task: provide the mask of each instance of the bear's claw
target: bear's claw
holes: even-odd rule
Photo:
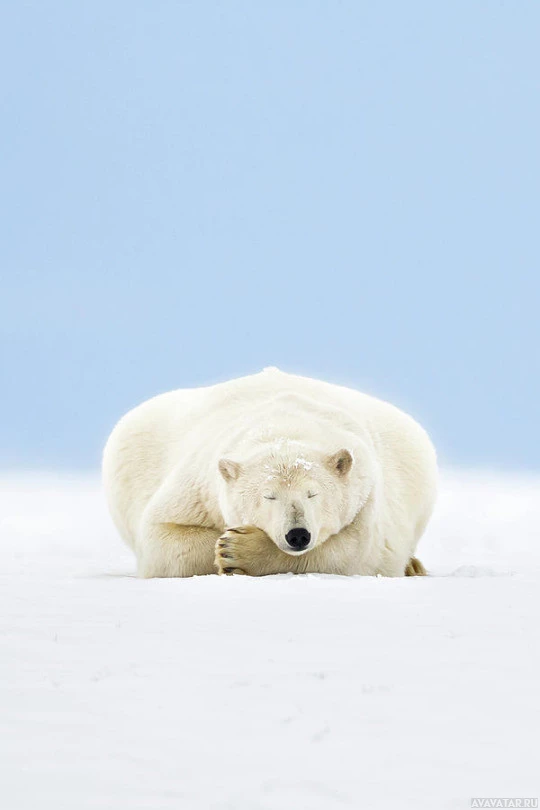
[[[425,568],[422,563],[418,559],[413,556],[410,559],[405,569],[405,576],[426,576],[427,572]]]

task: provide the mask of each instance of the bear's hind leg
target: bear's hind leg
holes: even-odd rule
[[[427,576],[427,572],[425,568],[421,562],[416,557],[412,556],[407,564],[405,568],[405,576]]]

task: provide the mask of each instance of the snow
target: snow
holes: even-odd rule
[[[302,457],[297,457],[294,462],[294,467],[298,468],[301,467],[306,470],[310,470],[313,466],[313,462],[309,461]]]
[[[418,554],[433,576],[401,579],[284,576],[254,579],[240,577],[142,581],[133,577],[133,560],[109,523],[96,477],[3,476],[0,500],[0,531],[3,547],[0,617],[1,625],[2,806],[9,810],[178,810],[340,810],[344,808],[438,810],[469,807],[471,796],[537,796],[537,684],[540,559],[540,478],[452,472],[444,474],[438,509]]]

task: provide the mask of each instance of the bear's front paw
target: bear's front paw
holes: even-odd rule
[[[261,547],[270,542],[265,532],[254,526],[242,526],[240,527],[227,529],[216,542],[215,559],[215,564],[220,575],[230,575],[235,574],[260,576],[257,563],[257,559],[261,551]]]

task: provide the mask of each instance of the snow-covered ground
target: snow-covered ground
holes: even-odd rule
[[[268,810],[415,809],[469,808],[471,797],[538,797],[538,647],[540,564],[540,479],[455,472],[445,474],[437,512],[418,552],[432,577],[403,579],[278,576],[258,579],[239,577],[140,581],[133,576],[133,560],[116,535],[106,513],[96,477],[2,476],[0,497],[1,567],[1,682],[0,803],[4,810]]]

